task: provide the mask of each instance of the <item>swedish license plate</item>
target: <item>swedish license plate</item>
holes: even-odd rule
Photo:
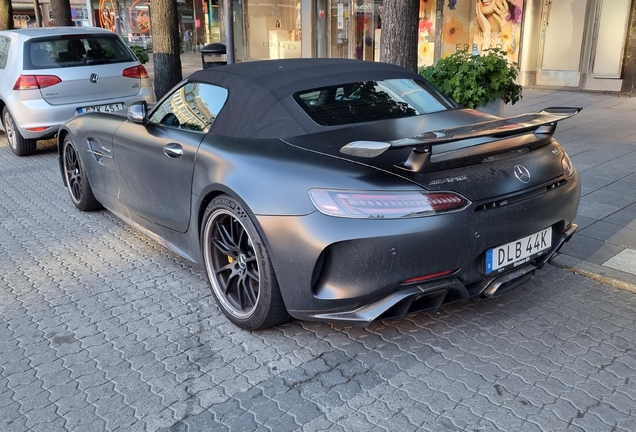
[[[78,114],[90,112],[96,112],[111,113],[122,110],[126,107],[124,103],[115,103],[113,104],[109,104],[93,106],[83,107],[77,109]]]
[[[517,267],[529,261],[533,258],[548,250],[551,246],[552,239],[551,228],[547,228],[541,231],[518,240],[491,249],[486,252],[485,272],[490,273],[494,271]]]

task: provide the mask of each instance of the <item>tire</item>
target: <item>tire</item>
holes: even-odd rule
[[[6,106],[3,109],[2,118],[5,131],[11,149],[14,154],[18,156],[28,156],[36,152],[37,139],[25,139],[21,134],[17,127],[14,119]]]
[[[62,149],[64,176],[71,199],[76,208],[81,211],[86,212],[100,209],[102,207],[98,200],[94,196],[87,176],[79,155],[70,137],[68,135],[64,140]]]
[[[208,206],[203,217],[203,228],[201,234],[201,243],[205,267],[212,291],[219,307],[231,322],[242,329],[251,330],[263,329],[280,323],[289,319],[266,247],[244,208],[234,199],[226,195],[221,195],[213,200]]]

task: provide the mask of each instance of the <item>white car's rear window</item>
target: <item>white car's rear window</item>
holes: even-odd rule
[[[97,36],[88,35],[80,37],[39,39],[30,41],[25,44],[24,69],[45,69],[71,67],[86,65],[137,61],[132,53],[119,37],[114,36],[102,35]]]

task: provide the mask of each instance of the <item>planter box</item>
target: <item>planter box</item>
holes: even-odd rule
[[[482,107],[477,107],[476,110],[489,114],[501,117],[505,116],[504,115],[504,104],[502,99],[498,99],[493,101]]]

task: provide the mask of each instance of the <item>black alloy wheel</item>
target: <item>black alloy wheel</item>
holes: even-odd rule
[[[205,268],[217,303],[225,315],[235,324],[244,329],[252,330],[264,328],[280,323],[288,317],[266,248],[248,215],[237,201],[225,194],[213,200],[208,206],[204,215],[201,239]]]
[[[70,196],[73,203],[80,211],[90,211],[100,209],[101,205],[94,196],[78,153],[70,137],[68,135],[63,142],[63,166],[65,179]]]
[[[27,156],[35,153],[37,144],[37,139],[25,139],[21,134],[11,114],[6,106],[3,109],[2,117],[3,125],[10,147],[13,153],[18,156]]]

